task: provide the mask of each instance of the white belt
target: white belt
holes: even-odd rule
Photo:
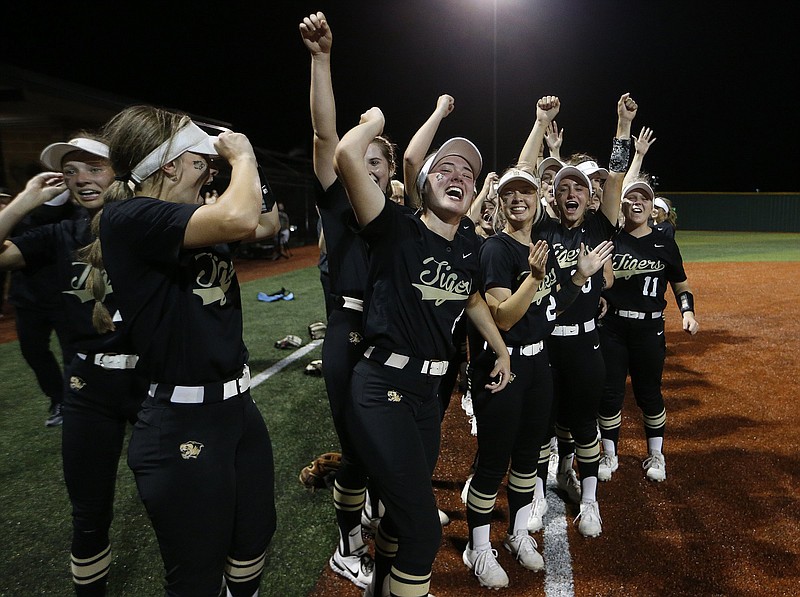
[[[574,336],[584,332],[589,332],[595,329],[596,325],[594,319],[592,319],[584,323],[580,323],[571,325],[556,325],[554,329],[550,334],[554,336]]]
[[[249,367],[246,364],[243,369],[243,373],[241,377],[237,379],[231,380],[222,384],[222,391],[220,397],[216,391],[216,397],[206,396],[207,386],[165,386],[171,389],[171,395],[169,401],[173,403],[190,404],[197,404],[217,400],[221,397],[222,400],[226,400],[243,393],[249,389],[251,380]],[[155,396],[156,390],[160,384],[155,383],[151,384],[148,392],[151,397]]]
[[[624,318],[635,319],[657,319],[662,317],[662,311],[652,312],[643,312],[627,310],[615,310],[615,314],[619,316]]]
[[[412,367],[423,374],[434,376],[442,376],[447,372],[449,361],[433,360],[423,360],[396,353],[386,351],[371,345],[364,353],[364,357],[368,359],[380,362],[384,365],[398,369],[404,369],[407,367]]]
[[[356,311],[363,312],[363,300],[351,297],[342,296],[343,303],[342,308],[351,310]]]
[[[112,370],[134,369],[139,359],[138,355],[134,355],[107,353],[102,353],[90,355],[83,353],[77,353],[77,356],[83,360],[88,360],[89,356],[93,357],[90,362],[104,369]]]
[[[542,351],[544,347],[544,341],[540,341],[537,343],[520,346],[507,346],[508,354],[511,356],[515,354],[523,356],[531,357],[536,355]],[[490,348],[487,341],[484,344],[484,349],[488,350]]]

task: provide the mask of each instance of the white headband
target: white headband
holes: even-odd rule
[[[177,133],[157,147],[132,169],[129,177],[138,184],[159,170],[163,166],[188,151],[195,153],[214,156],[218,155],[214,146],[218,137],[211,137],[195,124],[190,121],[187,125],[181,128]]]

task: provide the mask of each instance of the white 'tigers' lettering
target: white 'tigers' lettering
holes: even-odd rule
[[[453,300],[466,300],[471,293],[472,281],[459,279],[456,273],[451,272],[452,268],[448,261],[437,262],[432,256],[423,261],[424,265],[434,264],[433,268],[424,270],[420,274],[420,284],[411,284],[420,291],[422,300],[433,300],[435,305],[439,306],[446,301]]]
[[[76,261],[72,261],[72,267],[74,274],[70,279],[70,286],[72,290],[63,291],[63,293],[75,296],[83,303],[94,300],[94,296],[91,290],[86,286],[89,273],[91,272],[92,266],[84,262]],[[105,270],[101,270],[105,287],[105,296],[114,292]]]
[[[211,253],[206,252],[195,255],[197,274],[195,282],[199,288],[194,288],[193,293],[201,298],[204,306],[219,301],[220,305],[225,305],[227,301],[226,293],[230,287],[235,271],[231,262]]]
[[[627,253],[623,254],[615,255],[613,259],[613,269],[615,278],[623,278],[628,279],[634,275],[645,273],[652,273],[664,270],[667,266],[660,260],[638,259]]]

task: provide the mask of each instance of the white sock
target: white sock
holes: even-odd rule
[[[587,477],[581,480],[581,502],[592,502],[596,501],[597,477]]]
[[[490,525],[486,524],[473,529],[471,539],[471,549],[481,551],[491,549],[490,534]]]
[[[561,458],[559,466],[559,472],[566,472],[573,467],[574,452],[573,454],[569,454]]]
[[[613,440],[607,439],[602,439],[602,444],[604,453],[610,456],[616,456],[616,447]]]
[[[545,497],[545,489],[544,491],[545,485],[544,480],[537,476],[536,481],[534,493],[534,497],[542,499]]]
[[[527,524],[532,508],[532,503],[528,503],[527,505],[519,509],[516,513],[513,528],[513,534],[516,535],[523,532],[528,534]]]
[[[351,529],[348,534],[347,540],[349,549],[348,553],[351,555],[360,549],[364,546],[363,538],[361,530],[361,525],[359,524]],[[344,555],[343,542],[344,538],[340,537],[340,553]]]
[[[662,452],[663,444],[663,437],[655,437],[647,439],[648,448],[648,452],[651,454],[655,452]]]

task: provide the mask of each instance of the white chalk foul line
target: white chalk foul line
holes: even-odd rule
[[[300,358],[304,356],[309,352],[322,344],[323,339],[313,341],[297,350],[262,372],[251,378],[251,388],[255,387]]]
[[[546,563],[544,588],[546,597],[574,597],[574,585],[571,560],[567,530],[567,524],[565,502],[554,492],[557,486],[554,475],[548,475],[546,499],[548,504],[548,509],[544,531],[544,538],[543,555]]]

